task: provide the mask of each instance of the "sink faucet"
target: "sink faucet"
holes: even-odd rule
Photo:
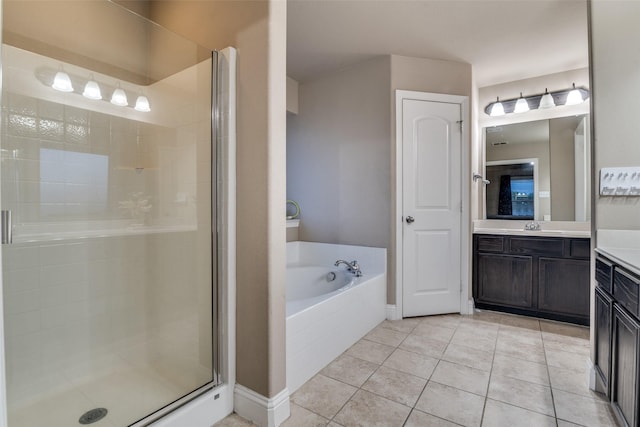
[[[345,264],[347,268],[348,271],[352,273],[357,277],[361,277],[362,276],[362,272],[358,263],[356,260],[350,262],[343,260],[337,260],[334,265],[337,267],[341,264]]]
[[[536,221],[531,221],[525,225],[524,229],[528,231],[539,231],[541,228],[540,223],[539,223]]]

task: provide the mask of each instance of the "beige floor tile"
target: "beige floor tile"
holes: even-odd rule
[[[325,427],[329,422],[329,420],[295,404],[290,404],[291,413],[290,417],[280,426],[285,427]]]
[[[408,333],[396,331],[391,329],[386,328],[379,326],[375,328],[365,336],[365,339],[389,346],[396,347],[405,339]]]
[[[331,419],[353,395],[358,390],[354,387],[321,375],[316,375],[292,395],[292,402],[326,418]]]
[[[577,370],[570,370],[550,366],[548,367],[552,390],[560,390],[600,400],[607,399],[604,395],[591,391],[588,386],[586,368],[581,372]]]
[[[356,387],[360,387],[375,371],[379,366],[378,364],[344,354],[336,359],[321,371],[321,374],[334,379],[347,383]]]
[[[493,353],[454,344],[450,344],[441,358],[444,360],[484,371],[490,371],[492,366],[493,358]]]
[[[506,316],[501,319],[501,325],[503,325],[538,331],[540,330],[540,324],[538,319],[534,318],[521,316]]]
[[[436,340],[417,335],[411,334],[400,344],[399,348],[421,354],[429,357],[440,358],[447,346],[446,342]]]
[[[350,356],[355,357],[375,363],[382,364],[387,357],[394,351],[394,347],[363,339],[359,341],[346,351],[346,354]]]
[[[571,341],[563,340],[563,342],[545,339],[543,336],[543,340],[545,349],[557,350],[580,354],[584,355],[588,357],[590,353],[590,345],[588,340],[576,339],[578,341]]]
[[[243,427],[256,426],[253,423],[245,419],[234,413],[228,416],[214,425],[214,427]]]
[[[434,325],[444,327],[452,328],[456,328],[460,323],[463,319],[463,316],[456,314],[450,314],[446,315],[427,316],[421,318],[421,323]]]
[[[384,366],[426,379],[430,378],[435,368],[438,363],[437,359],[401,349],[396,349],[385,361],[383,365]]]
[[[505,403],[487,399],[482,423],[483,427],[527,426],[538,427],[556,427],[556,422],[555,418],[514,406]]]
[[[486,396],[490,374],[488,372],[441,360],[431,377],[431,381],[457,388],[469,392],[483,396]]]
[[[498,324],[494,324],[483,322],[479,322],[463,321],[456,330],[458,332],[463,332],[475,335],[476,336],[490,339],[495,340],[497,337],[499,326]]]
[[[546,365],[515,358],[499,354],[495,354],[492,373],[493,374],[510,377],[542,385],[549,386],[548,374]]]
[[[498,338],[496,349],[496,353],[498,353],[517,358],[543,364],[546,363],[546,359],[544,349],[541,345],[532,345],[518,342],[502,336]]]
[[[608,402],[577,395],[558,390],[554,390],[554,402],[556,409],[557,418],[563,420],[590,427],[611,426],[617,425],[615,421]]]
[[[449,342],[453,335],[456,329],[431,324],[427,323],[421,323],[416,327],[412,333],[414,335],[418,335],[437,340],[445,342]]]
[[[577,337],[568,336],[549,332],[544,332],[544,331],[540,333],[545,344],[550,343],[554,343],[562,345],[580,346],[590,348],[590,343],[589,338]]]
[[[475,310],[473,314],[468,316],[465,316],[465,320],[480,321],[490,323],[500,324],[505,317],[509,317],[509,315],[501,313],[490,311]]]
[[[406,423],[405,422],[405,427],[458,427],[459,425],[446,420],[414,409],[411,413]]]
[[[399,403],[412,407],[414,406],[423,389],[426,384],[427,380],[389,368],[381,366],[364,384],[361,389],[369,391]]]
[[[328,427],[345,427],[333,421],[326,426]]]
[[[584,372],[584,371],[589,355],[574,353],[564,351],[549,349],[545,349],[547,364],[550,366],[557,367],[570,370],[574,370]]]
[[[407,418],[411,409],[408,407],[360,389],[353,397],[340,411],[335,417],[335,421],[343,426],[382,427],[387,427],[402,426]]]
[[[483,351],[488,351],[492,352],[495,350],[496,340],[495,338],[488,338],[483,336],[479,336],[469,331],[457,329],[451,341],[452,344],[468,347],[476,349]]]
[[[541,332],[526,329],[509,327],[502,326],[498,333],[498,340],[505,342],[512,343],[514,346],[522,344],[532,346],[538,346],[541,350],[543,347],[543,342]]]
[[[408,318],[406,319],[397,320],[391,321],[387,320],[383,321],[380,325],[382,327],[400,332],[408,333],[412,332],[415,327],[421,322],[421,318]]]
[[[506,403],[550,416],[555,417],[552,394],[549,387],[544,386],[512,378],[496,375],[492,375],[491,380],[489,385],[488,398]]]
[[[481,421],[484,403],[484,397],[430,381],[421,396],[416,405],[416,409],[465,426],[479,426]]]
[[[557,420],[557,423],[558,427],[584,427],[577,424],[571,423],[567,421],[561,420]]]
[[[590,332],[588,327],[581,326],[564,323],[545,320],[540,320],[540,325],[541,331],[555,334],[560,335],[585,339],[589,339]]]

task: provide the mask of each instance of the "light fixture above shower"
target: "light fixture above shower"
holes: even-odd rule
[[[57,91],[68,93],[76,93],[88,99],[96,101],[105,101],[120,107],[129,107],[140,112],[151,112],[149,99],[144,95],[137,95],[135,105],[129,105],[128,98],[136,93],[139,94],[142,92],[140,87],[131,90],[122,88],[119,81],[114,85],[98,81],[92,74],[87,78],[65,72],[61,68],[58,70],[43,67],[36,70],[35,74],[37,79],[44,85],[52,88]],[[105,100],[102,94],[106,92],[113,94]]]

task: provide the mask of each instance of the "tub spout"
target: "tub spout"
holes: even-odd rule
[[[362,272],[358,263],[357,260],[350,262],[343,260],[337,260],[334,265],[337,267],[341,264],[345,264],[347,268],[348,271],[352,273],[357,277],[361,277],[362,276]]]

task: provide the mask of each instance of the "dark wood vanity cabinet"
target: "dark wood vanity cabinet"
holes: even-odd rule
[[[590,239],[475,234],[473,245],[473,284],[474,300],[476,307],[529,315],[589,325],[590,287],[589,270]]]
[[[596,389],[607,395],[621,424],[632,427],[640,427],[640,319],[639,301],[640,277],[599,254],[596,260],[595,321],[595,355],[594,362],[596,374]]]

